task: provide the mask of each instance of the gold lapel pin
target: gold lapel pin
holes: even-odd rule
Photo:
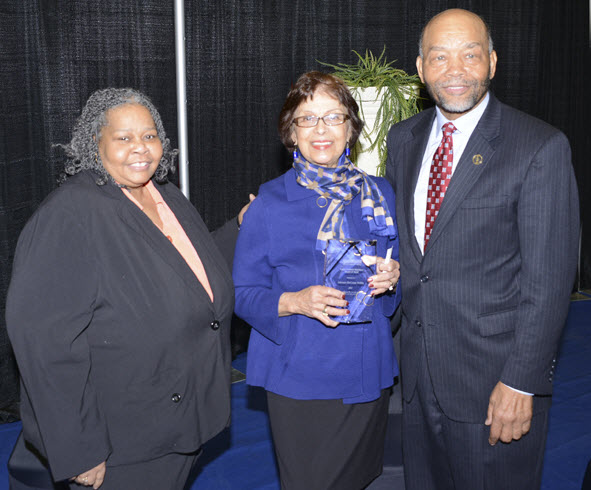
[[[473,154],[472,161],[474,165],[479,165],[483,163],[483,159],[482,155],[478,154],[474,155]]]

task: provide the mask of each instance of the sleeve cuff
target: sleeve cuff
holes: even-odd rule
[[[533,393],[531,393],[519,390],[508,385],[504,385],[506,386],[512,390],[518,393],[530,396],[533,396]]]

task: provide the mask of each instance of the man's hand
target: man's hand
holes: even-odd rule
[[[80,485],[87,486],[92,486],[92,488],[96,490],[102,485],[106,472],[106,464],[107,463],[103,462],[95,467],[70,479],[74,481]]]
[[[490,396],[485,425],[490,426],[489,444],[494,445],[500,440],[505,443],[509,443],[513,440],[518,440],[530,430],[531,422],[533,411],[533,396],[520,393],[510,388],[501,382],[498,382]]]

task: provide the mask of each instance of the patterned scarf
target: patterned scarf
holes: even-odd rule
[[[309,163],[299,153],[293,164],[297,177],[297,182],[304,187],[313,190],[323,197],[328,206],[317,236],[316,250],[325,251],[329,239],[351,239],[349,228],[345,215],[345,206],[361,191],[361,201],[362,217],[368,222],[371,233],[380,236],[396,237],[396,232],[392,216],[389,211],[387,203],[377,185],[370,176],[353,165],[351,161],[343,154],[339,159],[337,167],[330,168]]]

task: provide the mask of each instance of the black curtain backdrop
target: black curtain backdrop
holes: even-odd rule
[[[289,157],[277,138],[276,120],[288,89],[301,73],[313,69],[323,69],[318,60],[333,63],[356,61],[352,50],[380,52],[385,45],[388,60],[398,60],[396,65],[414,74],[419,30],[432,15],[447,8],[460,7],[476,11],[489,22],[499,59],[493,90],[501,100],[545,120],[563,130],[570,139],[580,191],[584,229],[582,285],[591,288],[591,201],[584,188],[591,182],[591,171],[586,158],[591,150],[587,134],[589,107],[584,89],[589,88],[589,6],[586,0],[543,1],[527,0],[466,0],[453,2],[441,0],[293,0],[289,2],[265,0],[186,1],[187,68],[191,199],[212,230],[237,212],[259,185],[288,169]],[[68,142],[73,123],[90,93],[98,88],[132,86],[150,95],[161,113],[169,136],[176,146],[176,117],[173,0],[104,0],[100,2],[81,0],[2,0],[0,7],[0,253],[0,421],[11,421],[17,412],[18,394],[17,373],[5,330],[4,307],[16,239],[27,219],[53,188],[64,158],[51,144]]]

